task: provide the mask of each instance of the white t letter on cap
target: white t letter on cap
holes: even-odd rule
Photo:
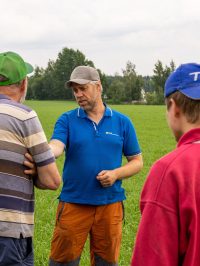
[[[198,76],[200,73],[200,72],[192,72],[194,73],[189,73],[189,75],[194,75],[194,81],[197,81],[198,77]]]

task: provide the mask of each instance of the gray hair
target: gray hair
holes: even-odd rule
[[[101,94],[103,92],[103,88],[101,83],[99,84],[99,81],[90,81],[89,84],[98,84],[100,85],[101,90]]]

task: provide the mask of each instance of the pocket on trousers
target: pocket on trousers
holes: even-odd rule
[[[33,251],[31,251],[28,255],[23,261],[22,265],[25,266],[34,266],[34,258]]]
[[[125,221],[125,208],[124,203],[125,202],[121,201],[122,209],[122,221]]]
[[[27,239],[27,253],[26,257],[23,258],[23,264],[21,265],[26,266],[32,266],[34,265],[34,261],[33,246],[32,239],[31,237]]]
[[[20,260],[24,266],[33,266],[33,251],[32,238],[30,237],[27,238],[13,239],[13,243],[15,247],[16,253],[20,259]]]
[[[57,216],[57,220],[59,223],[60,218],[61,218],[64,208],[65,203],[61,201],[59,204],[59,208]]]

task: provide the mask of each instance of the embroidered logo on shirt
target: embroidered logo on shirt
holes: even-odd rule
[[[111,132],[104,132],[109,135],[118,136],[119,138],[119,135],[117,134],[115,134]]]

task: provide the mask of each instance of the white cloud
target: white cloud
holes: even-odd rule
[[[120,72],[128,60],[134,61],[138,74],[151,74],[155,63],[159,58],[164,64],[168,64],[172,58],[177,64],[189,61],[193,61],[200,62],[199,49],[200,45],[199,30],[200,21],[199,16],[199,9],[200,5],[199,1],[195,0],[185,1],[187,0],[165,0],[161,1],[157,0],[125,0],[121,1],[113,0],[84,0],[86,1],[78,0],[41,0],[1,0],[1,7],[0,26],[1,36],[0,51],[13,50],[21,54],[27,60],[35,65],[46,66],[49,59],[56,59],[57,55],[63,47],[67,47],[81,50],[85,54],[87,58],[93,61],[97,67],[107,74],[113,74],[117,71]]]

